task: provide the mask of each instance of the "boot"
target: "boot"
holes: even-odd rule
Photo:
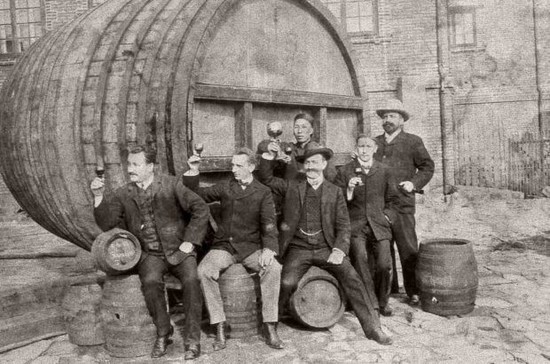
[[[185,361],[197,359],[200,355],[200,344],[191,344],[189,345],[185,345]]]
[[[166,354],[167,348],[168,345],[172,343],[171,336],[173,335],[174,329],[172,325],[168,334],[161,336],[157,336],[157,338],[154,343],[152,352],[151,353],[151,357],[153,358],[157,358],[161,357]]]
[[[221,322],[216,324],[216,337],[213,346],[214,351],[216,351],[221,350],[226,348],[226,341],[225,326],[225,322]]]
[[[284,345],[282,341],[278,336],[277,331],[277,323],[271,322],[268,322],[264,323],[264,333],[267,345],[275,349],[283,349]]]
[[[394,341],[388,336],[379,328],[373,330],[366,335],[367,338],[373,340],[382,345],[391,345]]]

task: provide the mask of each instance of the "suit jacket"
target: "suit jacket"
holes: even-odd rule
[[[347,187],[350,179],[357,176],[356,169],[362,170],[360,164],[354,160],[341,167],[339,171],[334,183],[341,188],[346,198],[351,224],[352,234],[357,233],[367,224],[370,226],[375,236],[378,241],[392,238],[391,227],[384,214],[391,216],[391,212],[385,211],[385,199],[393,187],[390,181],[390,170],[383,164],[374,160],[372,166],[367,175],[361,173],[362,186],[356,186],[351,200],[347,200]]]
[[[208,220],[208,206],[200,197],[184,185],[176,177],[167,175],[155,175],[151,186],[153,195],[153,212],[156,228],[166,259],[170,264],[175,265],[183,261],[187,255],[178,249],[182,242],[189,242],[197,246],[201,245],[206,232]],[[142,233],[141,228],[142,224],[138,201],[138,186],[134,183],[129,183],[117,189],[114,193],[105,196],[101,204],[94,209],[95,220],[102,230],[106,231],[116,227],[127,230],[142,241]],[[148,254],[148,247],[142,244],[143,254],[142,259]]]
[[[307,182],[305,178],[290,180],[274,177],[272,171],[274,167],[274,161],[269,161],[262,158],[259,167],[258,174],[261,178],[262,182],[271,188],[273,192],[284,197],[283,218],[280,229],[281,231],[279,241],[281,256],[285,253],[296,232],[304,204]],[[322,227],[324,236],[326,241],[331,248],[337,248],[343,251],[347,255],[349,251],[351,230],[349,216],[347,211],[345,199],[341,189],[330,182],[325,180],[319,188],[321,188],[321,205]]]
[[[276,226],[275,211],[273,199],[270,189],[254,179],[244,191],[235,178],[209,187],[197,188],[197,193],[208,203],[219,201],[221,205],[221,220],[211,248],[223,248],[228,243],[236,252],[239,261],[258,250],[264,248],[268,248],[279,254],[277,239],[278,233]],[[184,180],[188,178],[190,187],[199,182],[197,177],[193,182],[193,177],[183,176]]]
[[[434,163],[424,145],[421,138],[415,135],[402,131],[389,143],[387,143],[384,135],[377,136],[378,148],[374,156],[375,159],[387,165],[390,169],[392,178],[397,184],[403,181],[411,181],[414,185],[416,190],[421,190],[431,179],[434,173]],[[388,206],[400,213],[415,213],[415,194],[406,192],[400,189],[396,189],[388,198]]]

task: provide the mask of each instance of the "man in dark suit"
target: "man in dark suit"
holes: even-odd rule
[[[404,124],[409,118],[409,114],[399,100],[389,100],[387,106],[376,111],[383,121],[382,125],[385,133],[377,137],[378,149],[374,156],[375,159],[384,163],[390,168],[391,176],[397,186],[395,192],[388,197],[387,206],[393,213],[389,216],[392,226],[393,237],[396,243],[401,261],[405,289],[411,304],[415,305],[419,303],[418,289],[416,283],[415,271],[417,259],[418,247],[417,236],[415,230],[415,193],[419,193],[430,180],[434,173],[434,163],[425,147],[421,138],[403,131]]]
[[[198,277],[195,247],[200,246],[205,235],[208,221],[208,206],[201,198],[185,186],[176,177],[154,173],[156,154],[154,149],[148,146],[138,146],[129,150],[127,169],[131,182],[104,197],[104,183],[102,178],[97,178],[92,181],[91,188],[94,195],[94,215],[97,223],[104,231],[117,227],[127,230],[136,236],[140,241],[143,253],[137,267],[146,304],[158,331],[151,355],[154,359],[164,355],[171,336],[173,332],[165,301],[163,276],[168,270],[181,281],[183,289],[185,321],[184,328],[185,360],[196,359],[200,354],[200,324],[202,313],[202,296]]]
[[[259,175],[262,181],[271,188],[274,193],[284,196],[283,218],[279,243],[281,254],[284,258],[280,305],[286,304],[301,278],[311,266],[316,266],[328,271],[340,282],[357,316],[367,338],[372,339],[387,346],[393,342],[381,329],[378,315],[372,304],[361,279],[353,267],[347,255],[350,243],[350,223],[345,200],[342,190],[333,184],[325,180],[323,172],[327,165],[327,160],[332,157],[332,150],[320,147],[308,149],[303,156],[296,157],[300,163],[304,163],[305,173],[301,179],[288,181],[272,175],[274,153],[264,153],[260,164]]]
[[[389,171],[385,165],[372,159],[377,147],[375,140],[361,133],[356,140],[356,146],[354,151],[355,159],[342,167],[339,172],[334,183],[343,189],[346,197],[351,223],[351,252],[350,256],[353,264],[366,286],[367,292],[375,291],[380,314],[387,316],[392,316],[392,310],[388,303],[391,285],[392,267],[390,248],[390,241],[392,237],[390,224],[385,212],[385,198],[391,187]],[[374,289],[372,281],[374,276]]]
[[[210,187],[200,188],[196,191],[207,203],[221,201],[221,223],[210,250],[199,264],[198,272],[210,318],[210,323],[216,326],[216,338],[214,344],[214,351],[226,348],[225,323],[226,319],[218,283],[220,273],[233,264],[240,263],[250,270],[259,272],[264,329],[267,345],[281,350],[284,346],[277,333],[278,305],[280,286],[281,265],[275,258],[278,252],[277,232],[273,199],[270,189],[254,179],[252,174],[256,165],[256,156],[252,150],[244,147],[232,157],[232,170],[234,178]],[[183,175],[185,180],[198,175],[198,156],[192,156],[188,162],[191,169]],[[190,180],[188,185],[194,185]],[[199,183],[197,178],[195,184]]]

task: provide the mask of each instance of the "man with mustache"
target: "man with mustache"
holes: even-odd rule
[[[342,167],[339,172],[334,183],[342,188],[345,193],[351,222],[351,251],[350,258],[355,268],[360,275],[368,292],[376,292],[375,306],[379,307],[380,314],[384,316],[392,316],[392,310],[389,304],[389,296],[391,287],[392,267],[390,248],[390,241],[392,237],[390,224],[385,209],[385,200],[391,188],[389,169],[383,164],[372,159],[377,149],[377,142],[363,133],[356,138],[356,146],[354,151],[355,159]]]
[[[231,159],[233,178],[225,182],[210,187],[193,188],[207,203],[219,201],[221,205],[221,223],[209,251],[198,266],[198,273],[210,318],[210,323],[216,327],[216,338],[213,345],[215,350],[223,350],[226,346],[225,322],[226,320],[218,280],[221,273],[233,264],[238,263],[259,274],[265,339],[269,346],[276,349],[283,349],[284,345],[277,334],[278,308],[280,286],[281,264],[274,258],[278,253],[277,232],[273,199],[270,189],[258,182],[252,174],[256,166],[256,154],[248,148],[241,148]],[[200,158],[192,155],[188,161],[190,170],[183,175],[187,185],[198,187],[199,164]]]
[[[105,188],[103,179],[98,177],[92,181],[91,188],[94,195],[94,216],[97,223],[104,231],[117,227],[127,230],[139,239],[143,253],[137,267],[146,304],[157,330],[157,338],[153,346],[151,357],[157,358],[165,355],[173,330],[166,307],[163,274],[169,272],[179,279],[183,288],[185,321],[184,326],[184,334],[185,360],[192,360],[200,356],[200,324],[202,316],[202,295],[197,270],[197,260],[196,247],[200,246],[205,236],[208,220],[208,207],[204,201],[175,177],[155,172],[156,150],[150,146],[136,146],[129,149],[127,168],[129,177],[131,182],[104,197]]]
[[[389,345],[393,342],[381,329],[378,314],[373,306],[360,277],[351,264],[347,255],[350,243],[350,223],[345,200],[342,190],[325,179],[323,172],[327,166],[327,161],[334,155],[331,149],[320,147],[308,148],[302,156],[298,156],[297,161],[304,164],[305,174],[296,179],[289,181],[273,176],[275,153],[263,153],[258,175],[261,181],[270,187],[274,193],[284,197],[283,217],[279,242],[280,252],[284,260],[281,281],[281,296],[279,306],[284,307],[302,277],[312,265],[330,272],[339,281],[362,327],[366,337],[384,345]]]
[[[391,178],[397,184],[395,192],[388,197],[387,206],[391,212],[390,220],[392,227],[393,238],[397,246],[402,266],[405,291],[409,298],[409,303],[416,306],[419,302],[419,293],[416,283],[415,273],[418,250],[418,243],[415,228],[415,193],[419,193],[431,179],[434,173],[434,163],[425,147],[421,138],[415,135],[407,133],[403,130],[404,124],[410,116],[398,99],[388,100],[386,107],[376,110],[377,115],[382,119],[385,133],[376,137],[379,146],[374,156],[375,159],[385,164],[390,168]]]

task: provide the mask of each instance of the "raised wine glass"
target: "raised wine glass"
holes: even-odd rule
[[[196,153],[200,158],[201,156],[201,154],[204,149],[204,147],[203,143],[195,143],[194,145],[194,149]]]

